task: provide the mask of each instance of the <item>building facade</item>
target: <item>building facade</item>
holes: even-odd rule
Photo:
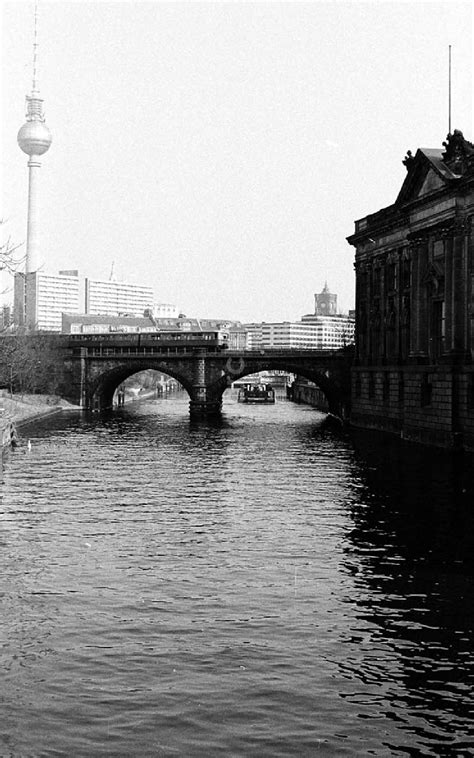
[[[354,343],[355,320],[354,316],[341,314],[325,316],[310,315],[303,316],[301,322],[305,324],[311,324],[316,328],[317,338],[317,349],[340,349],[348,346]]]
[[[89,314],[118,316],[123,315],[143,316],[146,309],[153,310],[154,298],[153,290],[151,286],[122,282],[96,280],[85,278],[85,312]]]
[[[262,343],[263,349],[267,348],[274,349],[318,349],[321,341],[321,330],[318,325],[310,324],[305,324],[301,322],[264,323],[262,325]]]
[[[293,348],[306,349],[317,349],[319,342],[319,328],[311,324],[304,324],[301,322],[287,322],[260,323],[246,324],[244,326],[248,333],[248,343],[249,349],[257,350],[272,349],[289,349]]]
[[[394,204],[355,222],[355,233],[347,239],[355,247],[356,295],[356,356],[353,374],[351,422],[356,426],[380,429],[396,433],[405,438],[439,446],[474,449],[474,374],[472,360],[474,345],[474,255],[472,221],[474,210],[474,146],[455,129],[440,149],[418,149],[415,155],[408,152],[404,162],[408,173]]]
[[[16,273],[14,279],[14,322],[16,326],[23,327],[30,331],[53,331],[60,332],[62,327],[62,312],[79,312],[80,294],[79,279],[76,272],[53,274],[48,274],[38,271],[28,273]]]

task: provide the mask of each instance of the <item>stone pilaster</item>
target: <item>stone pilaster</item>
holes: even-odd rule
[[[466,267],[466,254],[467,246],[466,229],[464,225],[460,225],[455,228],[452,240],[451,277],[451,302],[450,315],[451,325],[449,347],[450,352],[458,355],[463,354],[467,350],[466,337],[466,315],[467,311],[466,294],[467,278],[465,269]]]
[[[414,362],[425,361],[427,356],[428,320],[426,296],[426,289],[423,284],[423,273],[426,267],[427,261],[427,245],[425,240],[417,240],[412,247],[412,281],[411,314],[412,314],[410,327],[411,333],[411,346],[410,357]]]

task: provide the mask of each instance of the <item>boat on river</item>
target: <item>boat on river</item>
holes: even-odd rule
[[[270,384],[256,384],[254,385],[248,384],[239,389],[238,398],[238,402],[245,403],[275,403],[275,392],[273,388]]]

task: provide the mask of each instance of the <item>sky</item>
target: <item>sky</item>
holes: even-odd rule
[[[461,129],[467,139],[474,140],[472,104],[473,34],[472,2],[383,2],[96,2],[39,2],[39,84],[53,143],[43,158],[40,174],[42,270],[78,269],[82,276],[150,284],[157,302],[173,303],[189,316],[257,321],[295,320],[314,311],[314,295],[328,283],[342,313],[354,306],[354,250],[345,240],[354,230],[354,221],[394,202],[407,172],[401,162],[409,148],[441,147],[448,131],[448,49],[452,46],[452,128]],[[25,94],[31,90],[34,2],[1,2],[2,65],[2,229],[24,251],[27,198],[27,159],[15,141],[25,115]]]

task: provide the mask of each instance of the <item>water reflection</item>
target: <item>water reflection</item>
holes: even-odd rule
[[[376,651],[388,647],[398,662],[391,671],[391,685],[384,694],[385,717],[398,721],[411,736],[411,747],[387,741],[387,748],[412,755],[453,756],[472,755],[472,745],[466,737],[465,726],[472,718],[474,699],[474,662],[472,656],[474,637],[474,512],[471,505],[474,500],[472,460],[467,456],[402,444],[397,441],[371,435],[354,435],[354,499],[351,505],[351,516],[354,524],[345,547],[344,568],[355,578],[356,596],[349,601],[357,607],[357,618],[378,629],[372,636],[362,661],[360,651],[344,663],[344,670],[367,684],[367,671],[372,670],[375,677],[385,676]]]

